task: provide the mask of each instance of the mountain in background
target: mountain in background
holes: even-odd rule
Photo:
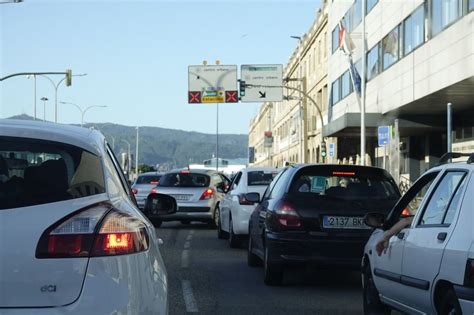
[[[169,166],[167,168],[183,167],[190,163],[200,164],[205,160],[212,158],[216,150],[216,135],[155,127],[139,127],[139,164],[145,164],[153,166],[157,164]],[[88,123],[83,126],[88,128],[92,127],[102,132],[118,157],[123,152],[128,152],[128,145],[125,141],[130,143],[131,154],[135,156],[136,134],[136,128],[117,124],[107,123]],[[247,157],[248,139],[248,135],[223,134],[219,134],[219,157],[226,159],[233,159]],[[27,115],[18,115],[10,118],[14,119],[32,120],[33,118]]]

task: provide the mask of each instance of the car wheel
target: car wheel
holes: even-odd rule
[[[226,239],[229,237],[228,233],[222,230],[221,222],[220,217],[220,210],[219,206],[216,210],[217,224],[217,235],[218,239]]]
[[[367,265],[364,270],[363,275],[364,279],[363,284],[363,306],[364,314],[390,314],[391,312],[390,308],[382,303],[379,297],[379,293],[375,286],[375,285],[370,267],[370,265]]]
[[[449,289],[446,293],[442,302],[439,314],[442,315],[461,315],[462,311],[460,306],[459,301],[455,293],[452,289]]]
[[[251,235],[249,234],[247,258],[248,266],[253,267],[261,266],[262,264],[262,262],[258,256],[253,253],[253,244]]]
[[[219,209],[219,205],[216,205],[216,206],[213,212],[213,216],[211,222],[210,220],[209,224],[211,227],[212,228],[217,228],[219,219],[218,214]]]
[[[230,216],[229,221],[229,246],[232,248],[237,248],[240,246],[241,242],[240,237],[234,233],[233,226],[232,216]]]
[[[269,262],[268,255],[268,248],[265,248],[264,261],[264,283],[267,285],[274,286],[278,286],[282,284],[283,276],[283,269],[281,265],[279,265]]]
[[[161,227],[162,223],[162,221],[158,219],[151,219],[151,221],[153,224],[155,228],[157,228]]]

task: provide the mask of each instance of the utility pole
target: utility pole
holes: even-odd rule
[[[366,0],[362,0],[362,52],[362,62],[361,97],[361,124],[360,122],[361,127],[360,134],[361,132],[360,145],[361,149],[360,154],[361,154],[360,165],[364,166],[366,163],[365,159],[366,153],[366,122],[365,118],[366,110],[366,100],[365,102],[366,94],[366,57],[365,59],[366,53],[366,27],[365,23],[366,9]]]
[[[452,103],[447,103],[447,153],[452,152]]]
[[[138,161],[139,143],[139,128],[137,125],[136,130],[136,147],[135,164],[136,168],[135,171],[137,178],[139,173],[138,166]]]

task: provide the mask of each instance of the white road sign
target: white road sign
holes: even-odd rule
[[[253,102],[276,101],[283,101],[283,65],[241,65],[241,87],[243,83],[246,88],[240,90],[240,97],[242,102]],[[252,87],[252,85],[257,86],[261,87]]]
[[[234,103],[238,102],[237,73],[237,65],[195,65],[188,67],[188,103]]]

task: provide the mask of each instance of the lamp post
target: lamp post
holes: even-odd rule
[[[136,130],[136,147],[135,164],[135,173],[137,176],[137,178],[139,173],[138,168],[138,159],[139,141],[139,128],[137,125]]]
[[[44,109],[43,114],[44,112],[44,119],[42,120],[46,121],[46,103],[49,99],[47,97],[43,97],[39,100],[43,101]],[[35,110],[35,120],[36,118],[36,108]]]
[[[124,139],[121,140],[126,143],[128,146],[127,161],[128,159],[127,166],[127,175],[129,178],[130,181],[130,176],[131,164],[130,166],[131,160],[131,147],[130,142]]]
[[[50,82],[53,86],[55,90],[55,123],[57,123],[58,109],[57,102],[58,102],[57,98],[58,92],[59,87],[63,81],[67,79],[67,75],[56,83],[48,76],[44,74],[39,74],[39,76],[43,77],[49,80]],[[88,74],[86,73],[82,73],[84,74],[70,75],[74,77],[81,76],[85,76]]]
[[[34,74],[32,75],[27,75],[27,79],[31,78],[33,75],[34,81],[34,108],[33,110],[34,114],[33,116],[35,121],[37,117],[37,103],[36,105],[37,99],[37,86],[36,75]]]
[[[105,108],[108,106],[104,105],[92,105],[84,109],[83,109],[78,105],[74,103],[61,101],[60,103],[63,104],[67,104],[75,106],[81,113],[81,127],[83,127],[84,121],[84,117],[87,111],[93,108]]]

